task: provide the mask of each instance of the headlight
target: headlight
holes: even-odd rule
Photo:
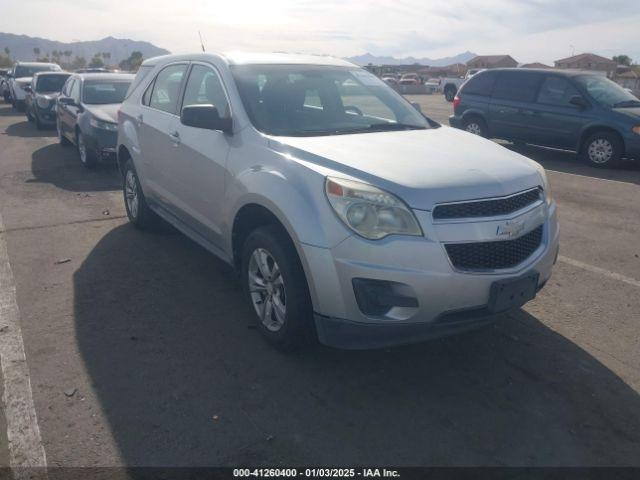
[[[542,180],[542,184],[545,197],[545,201],[549,206],[552,201],[552,196],[551,187],[547,177],[545,169],[540,165],[536,163],[540,176]]]
[[[99,120],[92,118],[90,121],[90,125],[96,128],[111,131],[117,131],[118,127],[119,126],[115,123],[107,122]]]
[[[39,107],[43,109],[47,109],[50,105],[52,101],[53,100],[49,97],[43,96],[37,96],[36,98],[36,102]]]
[[[637,125],[632,128],[633,133],[640,135],[640,125]]]
[[[340,219],[351,229],[365,238],[374,240],[383,238],[392,234],[422,236],[422,231],[414,215],[406,205],[397,197],[368,184],[342,179],[327,177],[325,184],[325,190],[329,202]]]

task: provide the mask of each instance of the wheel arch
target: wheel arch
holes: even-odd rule
[[[622,155],[625,151],[625,143],[624,138],[617,129],[608,125],[600,124],[596,124],[594,125],[590,125],[584,128],[580,135],[578,142],[576,146],[576,150],[579,154],[583,153],[584,144],[588,137],[598,132],[603,131],[615,135],[619,140],[622,146]]]

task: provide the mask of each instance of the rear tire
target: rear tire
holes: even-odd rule
[[[154,230],[163,224],[161,219],[148,205],[140,184],[139,180],[131,159],[127,159],[123,171],[123,194],[126,212],[129,220],[135,227],[141,230]]]
[[[463,125],[463,129],[468,132],[486,138],[488,135],[488,129],[486,123],[483,119],[476,116],[468,118],[464,120]]]
[[[619,164],[624,148],[623,142],[615,133],[607,131],[600,131],[589,136],[583,143],[581,147],[581,153],[583,158],[592,166],[598,168],[609,168],[617,166]]]
[[[449,86],[445,87],[444,91],[445,99],[449,102],[453,102],[454,98],[457,93],[457,89],[453,86]]]
[[[287,350],[297,349],[310,344],[317,338],[313,321],[313,309],[303,268],[294,245],[287,233],[279,225],[268,225],[255,229],[247,238],[243,245],[241,263],[243,283],[246,297],[254,309],[260,331],[265,339],[279,348]]]

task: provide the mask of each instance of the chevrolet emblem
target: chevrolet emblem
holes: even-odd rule
[[[524,230],[525,226],[524,221],[507,221],[506,223],[497,227],[496,235],[499,237],[507,236],[508,237],[514,237],[520,234]]]

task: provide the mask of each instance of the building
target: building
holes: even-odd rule
[[[524,64],[519,67],[524,68],[544,69],[552,69],[553,67],[547,65],[539,62],[534,62],[532,63]]]
[[[612,77],[616,70],[617,63],[610,59],[590,53],[585,53],[554,61],[556,68],[565,69],[575,69],[582,70],[597,71],[606,73],[607,77]]]
[[[615,82],[623,87],[632,90],[636,94],[640,94],[640,77],[639,73],[630,68],[625,71],[621,73],[617,73],[614,78]]]
[[[514,68],[518,66],[518,62],[509,55],[481,55],[473,58],[466,63],[467,68],[482,68],[486,69],[495,68]]]

